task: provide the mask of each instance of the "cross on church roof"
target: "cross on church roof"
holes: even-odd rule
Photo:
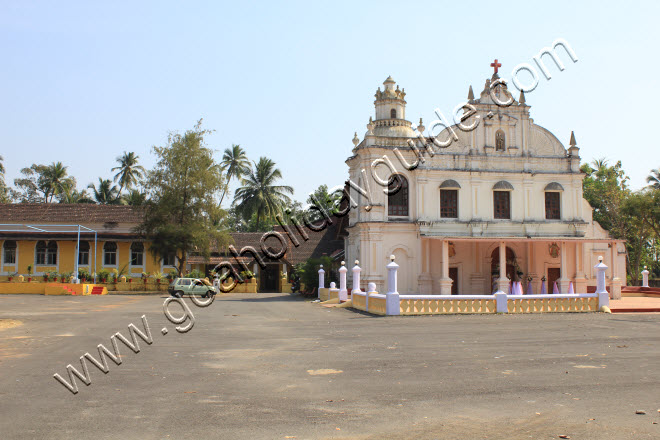
[[[498,68],[502,66],[501,63],[498,63],[498,59],[495,59],[493,63],[490,64],[490,66],[494,68],[494,73],[497,74],[498,70]]]

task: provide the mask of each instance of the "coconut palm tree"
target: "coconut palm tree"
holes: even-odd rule
[[[651,173],[647,178],[647,183],[649,183],[649,187],[655,188],[656,189],[660,189],[660,168],[656,168],[658,169],[653,169],[652,168]]]
[[[286,194],[293,194],[293,188],[289,186],[275,185],[276,181],[282,178],[281,171],[275,167],[275,163],[272,160],[262,156],[255,165],[254,169],[250,169],[243,183],[243,186],[238,188],[235,193],[234,202],[238,211],[242,214],[244,218],[249,218],[256,213],[257,221],[257,229],[259,229],[261,220],[264,217],[273,216],[280,211],[285,204],[291,203],[291,199]]]
[[[44,194],[44,198],[46,202],[51,203],[54,197],[63,195],[75,188],[76,183],[75,178],[68,176],[67,167],[60,162],[55,162],[45,167],[38,180],[38,184],[41,190]]]
[[[599,158],[601,159],[594,159],[591,163],[595,171],[597,171],[608,166],[608,160],[604,158]]]
[[[232,145],[232,147],[225,150],[220,164],[222,171],[226,173],[226,181],[224,190],[220,200],[220,206],[226,194],[231,180],[235,178],[240,182],[243,183],[243,177],[247,175],[250,171],[251,167],[245,151],[238,145]]]
[[[92,199],[91,199],[86,190],[78,191],[75,187],[70,189],[65,193],[58,196],[60,203],[72,204],[75,203],[85,203],[92,204],[96,202]]]
[[[145,168],[138,164],[139,157],[133,152],[124,152],[123,156],[116,157],[116,162],[120,165],[112,168],[111,171],[118,171],[113,180],[115,182],[119,181],[120,186],[117,192],[117,199],[121,196],[123,189],[130,189],[144,178],[146,174]]]
[[[112,182],[108,179],[103,179],[99,177],[98,180],[98,186],[94,186],[94,184],[89,184],[88,188],[92,190],[94,199],[96,203],[105,205],[108,204],[117,204],[118,202],[117,194],[118,192],[116,185],[112,185]]]
[[[125,195],[121,197],[122,203],[127,205],[134,206],[143,206],[146,202],[146,193],[140,191],[135,189],[132,189]]]

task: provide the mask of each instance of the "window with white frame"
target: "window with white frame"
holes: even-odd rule
[[[16,254],[17,246],[16,241],[12,240],[6,240],[3,244],[3,263],[10,265],[16,264]]]
[[[103,249],[103,266],[117,266],[117,244],[114,242],[105,242]]]
[[[130,262],[131,266],[144,266],[144,244],[141,242],[134,242],[131,246],[131,257]]]
[[[57,242],[53,241],[48,242],[44,241],[38,241],[36,245],[35,254],[35,265],[45,265],[52,266],[57,265],[57,255],[58,247]]]

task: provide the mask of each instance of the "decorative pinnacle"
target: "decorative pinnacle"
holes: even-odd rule
[[[599,263],[602,263],[603,261],[603,256],[599,256],[598,259]]]
[[[421,117],[420,116],[419,126],[418,124],[417,130],[421,133],[423,133],[425,129],[425,126],[423,125],[423,121]]]
[[[357,135],[357,132],[355,132],[354,137],[352,140],[353,143],[356,148],[359,143],[359,139]]]
[[[519,100],[519,104],[525,104],[526,100],[525,99],[524,91],[522,89],[520,92]]]
[[[395,255],[391,254],[393,255],[390,255],[390,260],[393,262],[395,259]]]
[[[475,99],[474,96],[473,90],[471,85],[469,86],[468,101],[471,101]]]
[[[571,136],[570,141],[569,143],[571,147],[573,147],[577,145],[575,138],[574,133],[575,132],[571,131]]]

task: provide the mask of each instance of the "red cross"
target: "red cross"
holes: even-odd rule
[[[493,63],[490,64],[490,66],[494,68],[494,73],[496,73],[498,72],[498,68],[502,66],[500,62],[499,64],[497,59],[495,59]]]

